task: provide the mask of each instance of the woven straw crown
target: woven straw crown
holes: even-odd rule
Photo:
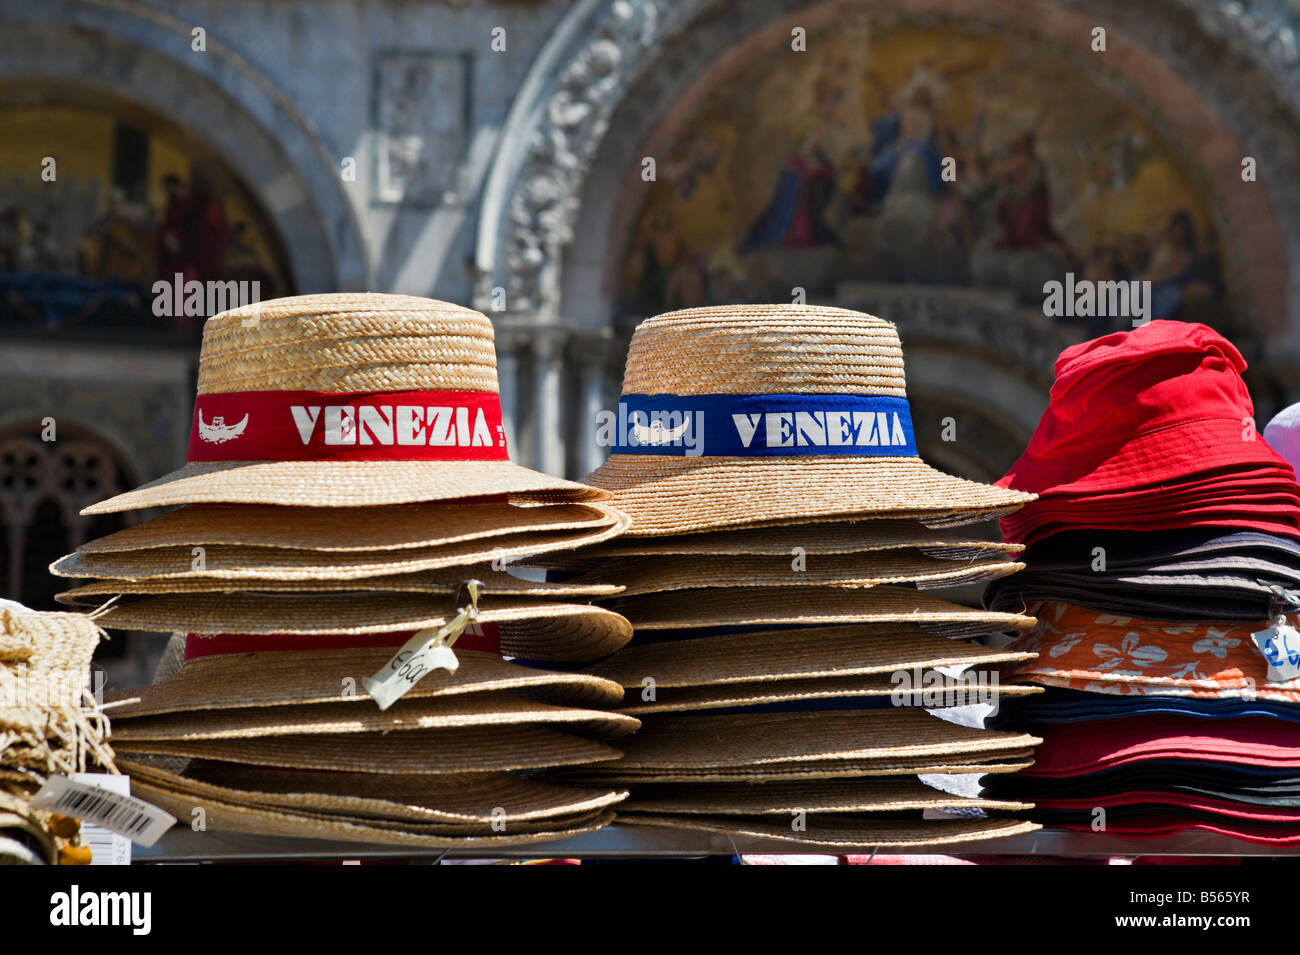
[[[698,394],[819,393],[906,396],[902,346],[893,324],[863,313],[840,308],[792,305],[749,305],[679,310],[652,317],[638,325],[629,344],[623,394]]]
[[[448,303],[410,296],[351,293],[289,297],[234,309],[209,318],[205,326],[198,376],[198,394],[253,391],[391,392],[438,389],[498,393],[492,322],[479,312]]]

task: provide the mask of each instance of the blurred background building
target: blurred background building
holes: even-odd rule
[[[259,296],[364,289],[425,295],[478,306],[497,323],[501,384],[515,459],[577,477],[601,461],[590,422],[617,394],[627,336],[641,317],[670,308],[740,301],[810,301],[863,309],[897,322],[907,350],[910,395],[922,454],[940,468],[992,481],[1020,452],[1045,404],[1055,356],[1067,343],[1132,325],[1128,314],[1068,318],[1044,314],[1045,281],[1150,281],[1151,317],[1203,321],[1228,334],[1246,354],[1260,421],[1300,393],[1300,11],[1288,0],[844,0],[581,0],[575,3],[462,0],[0,0],[0,592],[39,607],[53,606],[47,563],[118,519],[78,517],[82,505],[170,470],[185,458],[202,314],[157,306],[156,281],[256,282]],[[122,640],[105,653],[120,682],[147,676],[148,659]]]

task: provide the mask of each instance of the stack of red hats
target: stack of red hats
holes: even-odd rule
[[[1048,826],[1131,837],[1161,836],[1198,828],[1272,846],[1300,846],[1300,677],[1257,650],[1254,635],[1269,627],[1293,583],[1291,555],[1300,532],[1300,491],[1293,469],[1254,431],[1253,406],[1241,375],[1246,363],[1229,341],[1203,325],[1158,321],[1067,349],[1058,359],[1051,401],[1026,451],[999,484],[1039,496],[1000,522],[1007,540],[1028,544],[1024,559],[1035,587],[986,592],[986,604],[1033,614],[1038,624],[1010,642],[1010,649],[1037,653],[1011,671],[1014,679],[1044,685],[1045,693],[1002,709],[1003,729],[1029,730],[1044,740],[1029,771],[988,785],[991,795],[1035,803],[1033,820]],[[1227,618],[1214,615],[1216,606],[1234,611]]]
[[[998,485],[1036,493],[1039,498],[1000,521],[1006,539],[1029,544],[1058,532],[1079,528],[1144,531],[1206,526],[1251,529],[1300,538],[1300,493],[1293,469],[1255,433],[1251,400],[1240,375],[1247,365],[1235,346],[1204,325],[1157,320],[1129,332],[1113,334],[1066,349],[1058,358],[1049,406],[1025,452]]]

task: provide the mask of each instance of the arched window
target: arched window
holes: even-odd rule
[[[43,441],[40,423],[18,424],[0,430],[0,583],[4,595],[39,610],[65,609],[53,597],[70,583],[50,574],[47,566],[86,540],[108,534],[125,526],[129,519],[123,515],[81,516],[80,511],[85,507],[137,484],[119,455],[107,442],[85,431],[59,423],[56,440]],[[102,645],[99,657],[118,657],[124,652],[125,640]]]

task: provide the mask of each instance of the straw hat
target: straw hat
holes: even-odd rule
[[[789,556],[705,556],[610,558],[602,568],[577,578],[577,583],[618,583],[624,587],[623,596],[703,588],[809,586],[822,585],[863,589],[889,583],[913,583],[919,588],[942,587],[993,580],[1022,570],[1026,565],[999,559],[947,560],[925,556],[914,551],[815,557],[796,570]]]
[[[266,579],[308,581],[341,580],[442,569],[495,561],[499,562],[608,539],[627,528],[625,519],[606,527],[587,530],[537,531],[428,547],[341,552],[277,547],[225,545],[204,546],[197,570],[194,549],[188,545],[103,553],[72,553],[49,565],[50,572],[59,577],[138,580],[216,577],[234,581]]]
[[[947,809],[1023,810],[1032,808],[1032,804],[1018,801],[952,795],[926,785],[916,778],[896,777],[879,777],[842,780],[821,780],[794,784],[783,782],[699,785],[649,785],[639,788],[636,795],[620,805],[619,814],[636,813],[708,815],[789,815],[794,812],[823,813],[845,813]]]
[[[963,537],[947,531],[930,528],[918,521],[892,518],[873,518],[848,522],[829,520],[817,523],[797,523],[645,538],[622,536],[603,544],[587,547],[571,555],[551,555],[546,562],[549,567],[557,560],[563,560],[565,566],[598,568],[607,558],[656,555],[756,555],[789,556],[797,546],[808,555],[852,554],[914,548],[929,556],[955,560],[982,559],[1019,554],[1025,545]]]
[[[121,740],[116,750],[126,753],[174,756],[286,769],[321,770],[392,775],[432,775],[522,770],[575,765],[615,759],[621,752],[608,744],[537,725],[486,726],[467,732],[459,729],[419,730],[397,734],[374,732],[337,735],[309,734],[221,740]]]
[[[978,666],[1032,659],[1028,651],[995,650],[978,644],[956,641],[910,627],[897,625],[848,625],[723,635],[657,643],[633,643],[585,672],[625,686],[629,694],[638,694],[647,678],[652,678],[657,690],[722,684],[887,674],[900,670],[972,664]]]
[[[152,686],[110,693],[107,698],[117,727],[136,716],[314,703],[344,703],[367,698],[361,678],[375,672],[392,657],[394,647],[376,646],[308,650],[223,653],[187,658],[173,678]],[[604,707],[617,703],[623,694],[618,684],[600,677],[521,666],[490,652],[462,648],[458,643],[455,651],[460,665],[454,673],[436,669],[414,684],[402,699],[443,698],[505,690],[523,691],[544,700]],[[348,695],[344,688],[355,688],[355,695]]]
[[[796,762],[698,768],[684,767],[642,769],[580,768],[563,771],[563,778],[570,781],[632,786],[653,783],[710,784],[725,782],[754,783],[776,781],[837,779],[927,774],[1012,774],[1021,772],[1033,765],[1031,749],[999,752],[994,758],[982,753],[864,760],[812,760]]]
[[[492,324],[481,312],[419,297],[359,293],[285,297],[220,313],[206,321],[199,364],[196,407],[187,465],[154,481],[85,509],[84,514],[99,514],[173,504],[224,503],[330,506],[384,505],[537,491],[572,500],[601,499],[600,491],[511,464],[503,442]]]
[[[927,670],[922,678],[931,682],[904,690],[886,674],[799,680],[769,680],[750,683],[734,683],[656,690],[653,699],[646,701],[643,696],[629,694],[627,703],[617,708],[616,712],[639,717],[651,714],[730,708],[752,707],[806,700],[844,700],[873,697],[897,697],[913,705],[921,705],[928,699],[944,699],[945,695],[959,704],[969,702],[982,702],[984,694],[994,700],[1043,693],[1043,688],[1026,684],[996,685],[987,673],[970,673],[980,682],[968,684],[937,671]]]
[[[115,594],[153,595],[175,593],[223,593],[254,592],[316,593],[381,591],[386,592],[455,595],[466,579],[480,580],[484,590],[495,595],[578,599],[615,596],[624,590],[620,585],[606,584],[527,580],[484,564],[458,568],[353,579],[313,581],[254,580],[204,577],[133,580],[112,579],[80,586],[54,596],[61,603],[100,606],[107,596]]]
[[[928,630],[954,636],[971,636],[994,631],[1025,629],[1035,623],[1034,618],[1015,614],[974,610],[905,588],[882,586],[871,589],[869,597],[841,587],[804,588],[796,592],[784,587],[736,587],[705,590],[690,594],[688,600],[680,593],[654,594],[616,599],[608,606],[628,619],[637,631],[731,626],[735,627],[785,624],[808,625],[857,622],[923,625]]]
[[[600,504],[557,504],[522,506],[499,500],[403,504],[373,508],[198,504],[181,507],[148,521],[78,546],[80,554],[105,554],[154,548],[226,545],[287,548],[297,550],[340,552],[338,559],[346,562],[346,552],[412,548],[427,548],[521,534],[609,528],[622,520],[620,513]]]
[[[513,828],[530,830],[504,833],[488,835],[449,832],[448,827],[407,822],[389,823],[366,816],[349,816],[258,808],[209,796],[198,797],[181,794],[145,781],[132,786],[134,794],[181,819],[190,819],[195,808],[203,808],[208,830],[278,836],[292,836],[331,840],[376,843],[428,848],[491,849],[498,847],[551,841],[597,830],[609,824],[614,818],[613,812],[607,810],[552,821],[546,829],[516,822]]]
[[[355,773],[280,771],[266,768],[193,763],[183,776],[146,763],[126,760],[120,765],[129,775],[175,791],[266,807],[448,823],[489,824],[497,817],[512,820],[543,819],[606,808],[626,798],[626,790],[578,787],[524,778],[505,773],[451,774],[444,776],[381,776]]]
[[[789,823],[766,822],[762,820],[728,817],[661,815],[619,812],[618,820],[629,825],[695,829],[731,835],[741,835],[803,845],[832,847],[840,849],[857,847],[900,848],[973,842],[1029,833],[1042,828],[1037,824],[1010,819],[950,820],[884,820],[864,822],[844,820],[836,816],[809,815],[806,819],[806,831],[793,831]]]
[[[442,627],[453,614],[448,601],[408,594],[207,594],[127,597],[102,612],[98,619],[103,625],[114,628],[204,634],[294,634],[317,635],[390,633]],[[516,598],[488,598],[479,603],[479,622],[485,627],[494,623],[502,653],[534,660],[589,662],[609,654],[629,641],[632,630],[624,617],[600,607]]]
[[[632,517],[631,537],[653,536],[844,515],[917,515],[935,527],[991,518],[1018,508],[1034,496],[956,478],[929,467],[917,455],[906,398],[902,349],[894,325],[869,315],[844,309],[796,305],[738,305],[671,312],[647,320],[637,327],[629,348],[619,412],[611,430],[612,456],[585,480],[613,492],[615,503]]]
[[[401,699],[384,711],[368,701],[297,704],[206,711],[200,715],[184,712],[115,720],[111,739],[116,743],[135,740],[207,740],[296,735],[408,732],[423,730],[472,730],[487,726],[542,725],[566,728],[604,738],[627,735],[640,727],[639,719],[609,712],[537,702],[513,693],[498,691],[439,698]]]
[[[893,708],[886,710],[842,710],[708,715],[704,714],[663,716],[647,722],[638,733],[621,742],[625,755],[607,765],[610,770],[732,767],[795,763],[808,761],[890,759],[900,757],[929,757],[976,753],[988,756],[1006,750],[1023,750],[1042,741],[1024,733],[984,730],[954,724],[915,709]]]

